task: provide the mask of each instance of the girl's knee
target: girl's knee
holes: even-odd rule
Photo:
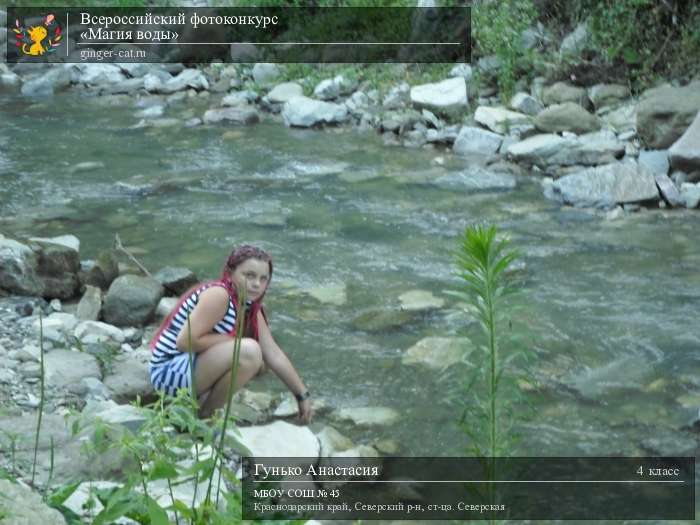
[[[250,338],[245,338],[241,340],[240,358],[255,366],[256,369],[262,365],[263,361],[262,350],[258,342]]]

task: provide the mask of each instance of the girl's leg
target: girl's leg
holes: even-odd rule
[[[220,343],[200,353],[197,357],[195,369],[195,382],[198,395],[201,401],[200,406],[200,417],[208,417],[217,408],[224,406],[228,398],[228,392],[231,379],[231,370],[233,355],[233,341],[224,343]],[[262,352],[260,346],[254,339],[244,338],[241,343],[238,372],[236,380],[236,389],[240,388],[259,372],[263,363]]]

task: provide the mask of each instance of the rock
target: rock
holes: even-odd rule
[[[434,296],[431,292],[422,290],[411,290],[400,295],[399,298],[402,310],[417,311],[428,311],[442,308],[444,305],[444,300]]]
[[[98,287],[87,285],[84,293],[77,306],[76,317],[81,320],[88,321],[98,321],[102,306],[102,292]]]
[[[600,165],[614,162],[625,155],[625,145],[617,139],[614,133],[608,130],[602,130],[597,132],[588,133],[575,138],[567,148],[561,150],[548,159],[550,164],[556,164],[564,166],[581,165]]]
[[[394,109],[398,109],[406,105],[410,102],[410,91],[411,89],[408,83],[402,81],[402,83],[391,88],[385,97],[382,103],[382,107],[389,110]]]
[[[555,132],[570,131],[578,134],[585,133],[600,129],[600,121],[596,116],[591,114],[579,105],[568,101],[567,103],[559,104],[548,107],[537,115],[534,120],[535,126],[540,130],[547,132]]]
[[[81,282],[85,284],[94,286],[104,290],[108,289],[112,282],[116,279],[119,274],[118,259],[114,250],[104,250],[99,253],[97,258],[85,271],[81,273]]]
[[[395,132],[401,135],[405,133],[408,130],[413,129],[416,124],[422,122],[422,115],[414,110],[406,110],[404,111],[390,111],[384,114],[381,123],[381,128],[385,130]]]
[[[323,80],[316,85],[314,89],[314,96],[321,100],[332,100],[337,98],[341,95],[350,93],[356,85],[356,82],[351,81],[342,75],[338,75],[332,79],[327,79]]]
[[[640,137],[650,149],[663,149],[671,147],[684,133],[691,124],[700,110],[700,83],[694,83],[684,87],[677,87],[665,86],[649,90],[644,93],[637,109],[637,130]]]
[[[335,411],[332,415],[340,420],[349,420],[354,424],[358,426],[388,426],[394,424],[399,420],[400,416],[396,410],[386,407],[360,407],[356,408],[346,408]]]
[[[303,96],[292,98],[285,103],[283,107],[282,114],[286,126],[309,127],[325,124],[338,124],[342,123],[347,119],[348,115],[347,107],[344,105],[325,102],[314,100]]]
[[[277,104],[283,104],[292,98],[299,96],[303,96],[303,90],[302,86],[294,82],[287,82],[276,85],[267,95],[267,99],[272,103]]]
[[[134,115],[138,118],[155,118],[163,116],[165,107],[162,105],[155,105],[139,111]]]
[[[345,283],[339,283],[335,284],[331,284],[307,289],[306,292],[318,301],[324,304],[331,304],[337,306],[341,306],[347,302],[347,287]]]
[[[55,331],[61,334],[64,338],[72,336],[75,328],[78,323],[77,318],[73,315],[65,313],[56,312],[45,318],[41,321],[42,329],[45,334],[49,331]],[[40,326],[39,318],[33,324],[36,334],[39,334]]]
[[[417,364],[421,364],[433,369],[440,370],[444,369],[463,360],[464,356],[468,354],[472,349],[472,343],[465,339],[441,337],[428,337],[423,339],[408,349],[404,354],[402,358],[403,365]]]
[[[83,411],[83,415],[93,419],[97,418],[110,425],[120,425],[136,433],[148,417],[143,409],[130,405],[120,405],[111,400],[88,403]]]
[[[645,438],[640,442],[641,447],[652,455],[660,457],[693,457],[697,455],[699,450],[697,439],[691,434],[670,429],[654,429],[653,435]]]
[[[233,436],[238,440],[248,449],[253,457],[259,458],[268,457],[301,458],[302,463],[306,458],[318,458],[320,451],[320,443],[308,427],[293,425],[283,421],[276,421],[268,425],[239,428],[236,432],[240,436]]]
[[[199,282],[196,275],[192,271],[187,268],[181,267],[164,267],[153,276],[164,288],[166,292],[170,295],[180,296]]]
[[[144,86],[147,91],[160,93],[171,94],[176,92],[190,89],[201,90],[208,90],[209,84],[205,76],[200,70],[193,68],[186,68],[174,77],[170,78],[163,83],[162,80],[154,81],[148,76],[144,79]]]
[[[176,297],[163,297],[159,302],[156,311],[155,315],[157,321],[161,321],[170,315],[170,314],[179,303],[179,299]]]
[[[425,108],[437,114],[445,116],[457,116],[463,113],[467,108],[468,103],[466,85],[464,78],[460,77],[455,77],[436,83],[432,83],[415,86],[410,89],[410,98],[412,105],[418,109]]]
[[[4,525],[31,525],[39,523],[43,525],[65,525],[66,521],[59,511],[45,504],[40,494],[34,492],[26,486],[13,483],[5,479],[0,479],[0,493],[2,497],[0,501],[0,519]]]
[[[71,75],[68,69],[61,64],[56,66],[51,66],[48,71],[44,68],[45,72],[24,81],[21,88],[22,95],[32,98],[41,98],[53,96],[55,92],[69,86],[71,82]]]
[[[453,151],[459,155],[478,154],[484,154],[486,155],[495,153],[499,148],[503,140],[503,136],[477,127],[463,126],[454,142]]]
[[[635,103],[631,103],[622,106],[610,112],[605,114],[600,117],[603,123],[608,127],[610,127],[620,134],[634,132],[633,136],[636,135],[637,116],[637,107]],[[623,140],[622,134],[619,139]]]
[[[132,356],[124,355],[120,355],[115,360],[110,368],[111,372],[104,378],[103,383],[109,390],[113,399],[119,404],[129,403],[140,397],[142,399],[147,397],[153,393],[153,387],[150,380],[149,369],[148,363]]]
[[[326,458],[336,453],[351,449],[354,445],[350,439],[344,436],[334,428],[326,425],[316,436],[320,444],[320,455],[322,458]]]
[[[105,321],[116,326],[142,326],[150,321],[163,294],[163,287],[155,279],[134,275],[123,275],[115,280],[110,287],[105,297],[103,312]]]
[[[562,151],[572,147],[575,141],[571,139],[567,139],[555,134],[540,134],[531,137],[512,145],[507,148],[507,154],[518,162],[539,165],[553,164],[549,159],[557,155]]]
[[[544,109],[543,105],[530,95],[526,93],[519,92],[512,97],[509,103],[509,107],[519,113],[532,116],[536,115]]]
[[[60,390],[66,390],[79,395],[85,393],[81,390],[85,387],[81,383],[82,378],[92,377],[98,379],[102,378],[99,364],[96,358],[89,354],[72,350],[56,349],[46,354],[45,358],[46,382],[48,386],[52,386]]]
[[[107,400],[111,398],[111,394],[108,388],[99,379],[92,377],[82,378],[80,390],[83,392],[86,399],[103,400]]]
[[[259,84],[265,84],[273,81],[280,76],[281,72],[279,68],[276,64],[268,63],[257,63],[253,66],[252,73],[254,81]]]
[[[88,481],[82,482],[62,504],[65,507],[88,522],[91,516],[96,516],[105,508],[97,496],[97,491],[116,489],[122,486],[118,483],[109,481],[97,481]],[[122,518],[114,522],[123,525]]]
[[[562,41],[560,48],[560,54],[564,56],[575,57],[580,57],[590,40],[591,35],[586,22],[582,22],[576,27],[574,31],[565,37]]]
[[[576,205],[611,205],[615,203],[630,203],[654,199],[658,199],[659,195],[653,175],[643,168],[638,166],[637,161],[630,160],[611,164],[589,168],[561,178],[552,183],[553,195],[564,203]]]
[[[630,97],[630,91],[627,86],[616,84],[598,84],[589,88],[588,97],[596,109],[612,104],[617,103]]]
[[[389,310],[382,308],[377,310],[370,310],[357,316],[352,322],[352,328],[372,333],[380,333],[403,328],[408,326],[414,321],[415,313],[403,310]]]
[[[19,295],[42,295],[44,287],[37,274],[39,258],[38,254],[25,245],[9,238],[0,238],[0,288]]]
[[[256,109],[251,106],[234,106],[223,108],[213,108],[206,111],[203,116],[202,119],[205,124],[216,123],[223,121],[229,121],[237,124],[250,125],[260,121],[260,117]]]
[[[74,69],[77,74],[76,79],[77,83],[93,85],[106,84],[113,84],[126,80],[121,68],[113,64],[105,64],[87,63],[85,64],[75,64]]]
[[[238,391],[235,395],[234,400],[261,412],[266,412],[270,411],[275,401],[275,396],[267,392],[256,392],[245,388]]]
[[[699,110],[692,123],[679,139],[673,144],[669,150],[672,168],[688,171],[692,171],[700,169],[700,112]],[[697,88],[700,90],[700,83]]]
[[[79,240],[74,236],[69,235],[53,238],[30,238],[29,241],[36,246],[39,257],[39,263],[38,270],[40,274],[53,277],[61,277],[65,274],[77,274],[80,268],[79,247]]]
[[[479,106],[475,112],[474,116],[474,120],[494,132],[504,135],[512,132],[519,133],[532,129],[532,119],[528,116],[508,110],[504,107],[495,107]]]
[[[581,106],[585,106],[587,101],[587,94],[585,89],[583,88],[573,86],[564,82],[557,82],[551,86],[544,88],[542,94],[542,101],[546,106],[557,105],[569,102],[577,104]]]
[[[455,64],[450,71],[448,77],[460,77],[464,78],[467,83],[470,81],[473,75],[473,71],[470,64]]]
[[[684,199],[681,195],[678,189],[671,179],[665,173],[657,173],[654,175],[656,183],[663,198],[670,206],[675,207],[684,206],[686,201]]]
[[[684,201],[687,208],[697,208],[700,203],[700,183],[692,184],[694,183],[681,183],[681,196]]]
[[[241,105],[252,104],[258,101],[259,97],[257,93],[253,91],[247,90],[242,91],[238,91],[230,94],[224,97],[221,102],[221,105],[226,107],[229,106],[236,106]]]
[[[669,156],[667,150],[641,150],[639,153],[638,160],[639,164],[644,166],[649,172],[655,175],[660,174],[667,175],[669,170]]]

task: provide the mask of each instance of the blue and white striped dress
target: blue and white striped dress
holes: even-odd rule
[[[162,332],[152,347],[152,354],[149,365],[150,379],[155,389],[164,391],[170,395],[174,395],[179,388],[191,388],[192,374],[193,370],[190,365],[190,359],[195,366],[197,353],[181,352],[176,345],[177,338],[181,330],[187,323],[187,319],[197,305],[200,296],[203,291],[213,286],[226,287],[220,283],[209,283],[195,290],[181,305],[169,324]],[[236,311],[234,303],[229,296],[229,306],[223,318],[213,326],[213,333],[233,335],[236,319]]]

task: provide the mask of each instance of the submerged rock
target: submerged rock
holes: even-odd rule
[[[471,342],[464,338],[428,337],[423,339],[408,349],[404,354],[402,358],[402,363],[406,365],[415,364],[421,364],[433,369],[444,369],[462,361],[464,357],[472,350]]]
[[[402,310],[417,311],[427,311],[442,308],[445,301],[441,298],[435,297],[431,292],[423,290],[411,290],[400,295],[399,298]]]
[[[394,409],[386,407],[359,407],[357,408],[344,408],[332,413],[332,417],[341,420],[348,420],[359,426],[387,426],[396,423],[400,417],[399,413]]]

